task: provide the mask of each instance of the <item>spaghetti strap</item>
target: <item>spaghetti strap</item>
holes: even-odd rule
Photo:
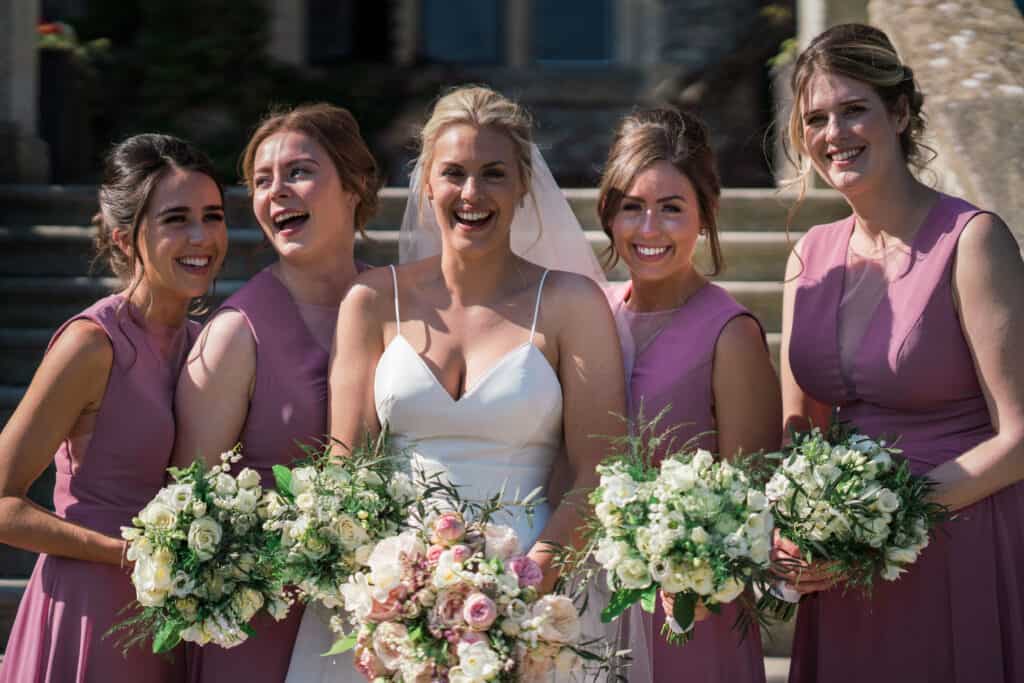
[[[545,270],[539,283],[534,312],[529,341],[532,345],[536,328],[543,289],[546,278],[551,270]]]
[[[396,333],[400,335],[400,325],[399,302],[397,274],[394,265],[389,265],[392,273],[394,288],[394,299],[396,322]]]

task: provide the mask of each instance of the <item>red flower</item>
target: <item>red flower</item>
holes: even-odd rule
[[[63,32],[60,23],[51,22],[49,23],[40,23],[37,28],[39,34],[43,35],[60,34]]]

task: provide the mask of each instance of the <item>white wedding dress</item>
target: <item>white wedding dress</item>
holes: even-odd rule
[[[375,372],[374,387],[376,409],[380,423],[389,425],[396,444],[410,454],[413,468],[430,474],[442,471],[464,499],[490,498],[503,484],[509,498],[518,491],[522,497],[538,486],[546,488],[553,464],[562,451],[562,390],[558,377],[541,351],[533,343],[543,286],[549,271],[545,271],[538,288],[530,336],[523,343],[509,351],[457,400],[452,397],[401,332],[401,320],[395,276],[395,309],[398,331],[381,356]],[[330,648],[333,637],[327,626],[328,615],[322,607],[307,607],[293,651],[287,683],[357,683],[365,680],[352,666],[350,655],[328,658],[319,656]],[[524,552],[537,540],[549,517],[549,506],[540,504],[531,523],[524,515],[498,517],[495,521],[515,528]],[[584,617],[585,633],[595,633],[596,625],[600,608],[590,607]]]

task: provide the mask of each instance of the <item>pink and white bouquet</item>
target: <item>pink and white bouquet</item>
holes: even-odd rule
[[[132,578],[141,612],[111,630],[127,630],[126,648],[152,637],[152,650],[157,653],[168,652],[183,640],[202,645],[212,643],[228,649],[240,644],[255,633],[248,623],[261,609],[282,620],[290,610],[283,583],[284,573],[277,542],[263,531],[262,523],[277,494],[262,488],[259,473],[246,467],[234,476],[228,470],[242,458],[238,447],[221,455],[221,463],[207,470],[200,461],[186,468],[168,468],[175,482],[161,489],[152,501],[132,519],[131,527],[122,527],[122,537],[128,542],[127,559],[134,562]]]
[[[521,552],[515,530],[486,519],[473,521],[457,510],[431,513],[417,527],[379,542],[368,556],[365,569],[353,574],[341,590],[355,632],[338,643],[335,653],[355,646],[356,667],[369,679],[379,681],[473,683],[485,681],[541,681],[553,673],[568,676],[582,672],[582,658],[591,656],[583,644],[579,611],[571,599],[562,595],[540,595],[537,589],[543,578],[539,565]],[[343,624],[338,618],[333,625],[340,630]]]
[[[397,470],[386,429],[377,438],[368,440],[345,456],[333,455],[329,445],[322,451],[311,451],[310,460],[294,467],[274,466],[279,496],[270,510],[263,528],[279,537],[289,583],[295,585],[301,598],[320,602],[329,609],[342,606],[344,600],[341,590],[350,576],[364,566],[377,541],[399,532],[409,517],[411,505],[417,500],[417,491],[408,475]]]
[[[658,419],[641,427],[640,434],[616,440],[625,452],[598,466],[600,485],[589,495],[597,516],[589,531],[595,561],[605,570],[613,595],[601,618],[608,623],[637,601],[647,613],[654,611],[658,589],[674,595],[674,613],[662,633],[669,641],[680,645],[689,639],[698,600],[713,612],[743,595],[753,584],[762,585],[768,582],[773,518],[767,499],[744,464],[717,460],[708,450],[681,450],[667,455],[658,466],[653,461],[653,453],[669,437],[652,435]],[[746,617],[739,625],[744,626],[757,614],[754,604],[744,604]]]
[[[928,500],[934,484],[925,478],[911,474],[908,463],[899,457],[899,449],[859,433],[849,425],[835,421],[828,429],[793,433],[791,445],[780,453],[769,456],[779,461],[778,467],[767,483],[765,491],[774,512],[780,534],[798,545],[802,556],[793,562],[825,561],[845,585],[869,590],[876,576],[894,581],[915,561],[929,542],[929,532],[934,525],[948,518],[947,509]],[[766,596],[763,605],[781,613],[789,612],[776,598],[789,599],[783,592],[775,590],[775,597]]]

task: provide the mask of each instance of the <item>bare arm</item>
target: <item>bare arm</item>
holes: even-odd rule
[[[176,466],[185,468],[199,457],[209,465],[218,464],[220,454],[232,448],[237,442],[244,426],[255,378],[256,358],[256,344],[245,317],[239,311],[227,310],[217,315],[207,323],[194,345],[180,374],[175,397],[176,439],[172,462]]]
[[[123,541],[69,522],[35,504],[27,498],[27,490],[49,465],[62,440],[66,438],[82,414],[98,410],[104,394],[113,360],[113,350],[105,332],[93,322],[82,320],[69,324],[46,354],[25,395],[0,435],[0,542],[32,551],[83,560],[118,565],[121,560]]]
[[[794,307],[796,292],[796,279],[803,267],[798,255],[800,246],[798,242],[789,258],[787,264],[783,297],[782,324],[782,335],[780,349],[780,380],[782,399],[783,429],[807,429],[810,425],[825,427],[829,424],[831,410],[830,406],[819,402],[805,393],[795,379],[790,366],[789,353],[793,324]]]
[[[747,454],[759,451],[776,451],[781,443],[781,400],[779,384],[757,323],[748,316],[738,316],[729,322],[722,331],[715,346],[712,385],[715,404],[719,451],[722,456],[730,459],[740,452]]]
[[[380,281],[380,273],[368,273],[361,276],[346,295],[341,304],[329,367],[329,397],[328,401],[329,431],[332,438],[349,445],[357,444],[368,434],[374,435],[380,431],[374,400],[374,372],[384,348],[378,309],[380,297],[376,286],[387,286],[390,291],[390,273],[386,273],[387,283]]]
[[[558,373],[563,391],[563,429],[571,489],[562,498],[529,554],[545,571],[544,590],[551,590],[557,577],[553,571],[548,571],[551,560],[542,539],[548,539],[579,547],[583,542],[580,527],[584,524],[587,507],[586,496],[600,482],[595,468],[608,453],[608,440],[593,436],[617,436],[625,433],[624,417],[626,408],[623,367],[616,329],[604,295],[593,283],[578,276],[558,274],[558,293],[542,302],[542,312],[551,311],[549,319],[560,320],[558,336]]]
[[[936,500],[955,509],[963,508],[1024,479],[1024,369],[1019,350],[1013,348],[1024,336],[1024,266],[1015,241],[1006,225],[998,217],[984,214],[973,219],[960,236],[954,269],[954,293],[963,331],[973,354],[975,366],[996,435],[960,456],[933,469],[928,475],[939,483],[935,496]]]

